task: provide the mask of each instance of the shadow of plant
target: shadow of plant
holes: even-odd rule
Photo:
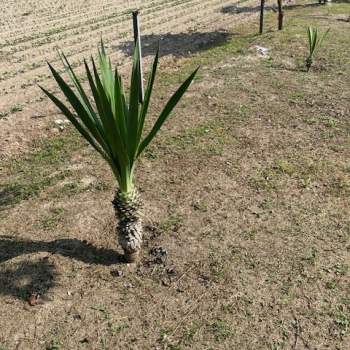
[[[97,264],[109,266],[114,264],[123,263],[123,255],[120,254],[113,250],[104,248],[98,248],[87,242],[76,239],[62,239],[49,242],[25,240],[17,240],[9,236],[0,236],[0,263],[21,255],[40,252],[48,252],[53,254],[57,254],[91,264]]]
[[[176,57],[184,57],[189,56],[196,52],[208,49],[222,44],[229,40],[231,34],[226,31],[215,31],[213,32],[202,32],[180,33],[174,34],[170,33],[164,34],[157,34],[143,35],[141,39],[142,43],[142,52],[143,56],[153,56],[157,49],[159,42],[160,46],[160,56],[172,55]],[[115,47],[115,49],[121,50],[127,55],[132,55],[134,47],[134,41],[128,41],[122,43]]]
[[[221,10],[222,13],[227,14],[231,14],[250,13],[256,13],[260,12],[260,5],[252,7],[240,7],[239,5],[235,4],[236,5],[231,5],[223,7]],[[298,8],[302,8],[315,7],[322,5],[318,1],[317,3],[303,4],[290,4],[286,3],[283,5],[283,9],[286,10],[290,10]],[[276,6],[272,5],[272,6],[265,5],[265,11],[272,11],[276,12],[277,10],[277,0],[276,1]]]
[[[112,249],[98,248],[86,242],[75,239],[62,239],[49,242],[25,240],[21,240],[15,239],[9,236],[0,236],[0,293],[6,295],[12,295],[18,298],[23,299],[27,298],[31,293],[36,293],[43,295],[54,286],[56,273],[54,265],[50,263],[48,257],[35,261],[30,261],[10,264],[10,266],[2,269],[1,263],[2,263],[19,256],[41,252],[46,252],[56,254],[74,259],[90,264],[98,264],[107,266],[124,263],[124,257]]]
[[[318,2],[314,2],[316,3],[302,4],[293,4],[287,5],[283,8],[286,10],[291,10],[301,8],[305,8],[321,6],[321,5],[323,5]]]
[[[44,295],[54,286],[54,282],[56,275],[54,265],[50,263],[47,259],[42,259],[32,262],[22,262],[13,264],[9,267],[1,271],[0,276],[0,294],[7,295],[12,295],[20,299],[27,299],[32,294],[37,294]]]
[[[241,7],[236,4],[235,5],[231,5],[223,7],[222,6],[221,12],[225,14],[231,14],[250,13],[255,13],[260,12],[260,4],[259,6],[251,7],[247,7],[243,6]],[[265,11],[275,10],[276,9],[272,6],[267,6],[266,4],[265,9]]]

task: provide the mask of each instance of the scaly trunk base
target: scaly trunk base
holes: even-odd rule
[[[139,257],[142,245],[143,231],[141,216],[140,214],[141,202],[136,192],[127,198],[119,191],[118,190],[113,201],[116,216],[119,221],[116,231],[117,231],[118,241],[124,251],[125,261],[131,263],[136,262]]]
[[[118,242],[124,250],[125,260],[130,260],[135,259],[135,257],[139,255],[141,249],[142,243],[143,233],[142,222],[140,218],[127,218],[120,221],[117,227]]]
[[[311,57],[308,57],[306,60],[306,68],[307,72],[309,72],[311,67],[313,63],[313,61]]]

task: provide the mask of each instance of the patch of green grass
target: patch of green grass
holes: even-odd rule
[[[192,207],[197,211],[203,212],[207,212],[208,210],[208,203],[206,201],[202,200],[198,200],[196,201],[192,204]]]
[[[27,159],[28,162],[34,163],[35,166],[44,165],[58,165],[68,158],[72,151],[72,147],[77,148],[80,143],[75,133],[71,132],[64,135],[49,139],[45,139],[34,142],[33,147],[37,151],[32,153]]]
[[[273,340],[269,348],[269,349],[274,350],[281,350],[286,349],[286,345],[287,345],[285,341],[283,340]]]
[[[69,172],[61,168],[62,164],[69,160],[75,150],[82,147],[82,142],[74,132],[69,131],[58,137],[33,142],[33,152],[22,157],[6,160],[0,162],[0,211],[17,204],[22,201],[39,195],[41,191],[50,186],[54,185],[59,181],[65,179],[69,174]]]
[[[309,264],[312,265],[314,265],[317,257],[317,249],[315,247],[311,247],[311,248],[307,256],[304,258],[302,259],[305,261]]]
[[[213,249],[212,248],[209,252],[208,257],[208,261],[209,265],[210,273],[213,279],[218,281],[219,280],[225,279],[226,275],[227,277],[228,268],[226,259],[217,251]]]
[[[63,197],[79,193],[81,190],[81,189],[78,183],[74,181],[70,181],[66,183],[65,183],[56,191],[54,195],[58,197]]]
[[[337,282],[334,280],[330,281],[327,281],[325,285],[325,288],[331,290],[333,290],[337,288]]]
[[[334,265],[332,269],[336,275],[346,276],[349,272],[349,265],[345,264],[337,263],[338,264]]]
[[[109,326],[110,332],[112,336],[117,336],[123,331],[129,328],[129,325],[127,323],[123,322],[124,323],[114,324],[110,324]]]
[[[62,348],[62,344],[58,339],[54,338],[55,339],[52,339],[48,345],[47,345],[45,349],[48,350],[61,350]]]
[[[335,128],[338,124],[338,120],[336,118],[330,117],[321,117],[321,119],[323,123],[326,127],[333,128]]]
[[[183,217],[180,215],[175,213],[168,216],[167,219],[161,222],[158,227],[161,232],[177,232],[181,226],[183,222]]]
[[[97,191],[101,191],[103,192],[108,190],[112,188],[111,187],[110,183],[108,183],[100,179],[98,179],[98,180],[94,182],[90,185],[88,186],[88,190]]]
[[[229,314],[234,314],[235,310],[234,305],[231,303],[221,304],[221,309],[224,313]]]
[[[215,125],[211,123],[206,123],[187,129],[183,132],[177,135],[166,138],[163,142],[164,147],[169,150],[175,151],[177,150],[198,151],[207,155],[221,155],[223,151],[224,139],[223,130],[221,129],[219,123]]]
[[[274,169],[278,172],[282,174],[293,175],[296,171],[296,167],[290,162],[286,160],[280,159],[275,161]]]
[[[17,104],[13,106],[6,110],[0,111],[0,119],[5,118],[9,116],[13,113],[18,112],[23,110],[23,106],[21,104]]]
[[[94,305],[96,306],[91,306],[91,309],[94,310],[99,311],[102,320],[109,320],[110,318],[110,313],[106,305]]]
[[[309,118],[305,118],[304,122],[308,125],[317,125],[319,120],[317,119],[319,118],[313,117],[307,117]]]
[[[304,100],[305,98],[305,92],[303,91],[291,91],[288,95],[289,102],[296,103],[298,103]]]
[[[195,340],[196,335],[197,335],[201,328],[202,327],[200,323],[198,322],[193,322],[184,330],[183,335],[183,337],[182,337],[185,343],[193,343]]]
[[[58,208],[52,208],[50,209],[48,214],[46,215],[40,220],[39,227],[45,230],[51,230],[55,228],[62,220],[65,216],[66,212],[65,209],[57,207]]]
[[[322,125],[329,128],[337,128],[335,127],[339,126],[339,120],[335,118],[328,116],[321,116],[319,117],[310,117],[305,119],[305,123],[309,125]]]
[[[259,169],[254,175],[249,178],[249,183],[252,187],[257,189],[258,190],[276,190],[278,185],[278,179],[275,172],[272,170],[268,168],[264,169]]]
[[[25,180],[19,182],[0,184],[0,210],[6,209],[8,207],[19,203],[22,201],[38,195],[43,188],[50,186],[54,182],[54,178],[47,178],[43,179],[36,179],[36,181],[30,182]]]
[[[11,113],[13,113],[18,112],[23,110],[23,106],[19,104],[15,104],[17,105],[12,106],[9,111]]]
[[[197,152],[205,156],[218,156],[222,155],[226,138],[228,137],[227,130],[223,128],[222,120],[217,120],[216,123],[206,122],[180,132],[176,135],[172,135],[162,139],[161,141],[156,141],[155,143],[145,150],[145,157],[150,160],[158,159],[162,153],[176,152]],[[241,110],[235,111],[235,115],[239,114],[241,117],[247,110],[243,105]],[[230,113],[231,118],[233,114]]]
[[[329,190],[339,194],[346,194],[350,188],[350,182],[346,174],[346,168],[342,165],[338,165],[336,161],[322,160],[315,160],[298,157],[294,159],[280,159],[276,160],[269,166],[259,168],[249,179],[249,184],[254,188],[261,190],[275,191],[281,189],[283,184],[285,187],[285,181],[290,181],[290,179],[297,180],[300,188],[308,189],[312,183],[320,182],[329,188]],[[330,183],[329,179],[333,179]],[[340,174],[337,176],[334,174]]]
[[[350,194],[350,177],[348,176],[341,175],[334,177],[330,183],[329,189],[330,191],[329,192],[335,195],[340,196],[346,196]]]
[[[168,344],[167,347],[167,349],[172,350],[181,350],[184,349],[180,346],[182,345],[177,344]]]
[[[247,240],[254,240],[257,233],[258,233],[257,230],[253,229],[251,230],[245,230],[240,232],[241,235]]]
[[[165,328],[161,328],[159,332],[159,334],[161,341],[166,342],[168,337],[171,332],[170,330]]]
[[[209,325],[209,330],[213,335],[216,342],[219,342],[227,339],[233,336],[234,333],[230,325],[225,321],[218,319]]]
[[[347,335],[348,335],[350,327],[350,315],[349,310],[346,310],[346,307],[342,306],[338,306],[337,309],[335,316],[335,322],[338,327],[339,327],[340,331],[340,336],[343,337]]]

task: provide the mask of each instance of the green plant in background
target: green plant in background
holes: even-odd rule
[[[56,82],[74,111],[73,113],[66,104],[44,88],[40,87],[43,91],[62,112],[86,140],[105,160],[109,165],[117,181],[119,188],[116,192],[113,203],[119,223],[117,229],[120,244],[124,251],[126,260],[130,262],[137,260],[141,247],[143,234],[141,215],[140,216],[141,203],[138,193],[134,185],[134,170],[136,161],[153,139],[174,108],[187,90],[199,69],[194,71],[178,89],[169,100],[148,133],[144,136],[144,126],[153,89],[159,60],[159,49],[156,55],[148,82],[143,103],[139,102],[141,84],[140,59],[138,47],[134,52],[130,90],[128,97],[124,91],[121,75],[117,69],[113,70],[110,60],[106,54],[104,46],[102,41],[98,54],[99,72],[92,57],[92,70],[84,60],[86,75],[94,101],[93,105],[67,59],[63,53],[61,58],[75,88],[76,92],[69,86],[58,72],[49,64],[50,69]]]
[[[330,30],[329,28],[322,36],[319,32],[318,28],[314,28],[310,26],[307,29],[307,33],[309,49],[309,54],[306,60],[306,65],[307,71],[309,71],[313,63],[314,57],[316,53],[320,48],[321,47],[324,40],[328,34]]]

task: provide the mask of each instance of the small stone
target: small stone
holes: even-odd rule
[[[163,278],[161,282],[163,286],[168,287],[170,286],[170,282],[169,282],[164,279]]]
[[[154,263],[159,264],[166,264],[168,252],[162,247],[155,247],[150,250],[149,254],[155,257],[154,262]]]
[[[38,294],[32,293],[34,294],[31,294],[27,300],[27,301],[30,306],[34,306],[38,304],[38,301],[40,297]]]
[[[111,270],[111,275],[114,277],[121,277],[123,276],[123,272],[120,270],[113,270],[112,272]]]
[[[269,49],[258,45],[255,45],[254,47],[259,55],[265,57],[267,57],[269,52]]]
[[[170,267],[166,269],[167,274],[170,276],[176,276],[177,274],[177,273],[174,267]]]

